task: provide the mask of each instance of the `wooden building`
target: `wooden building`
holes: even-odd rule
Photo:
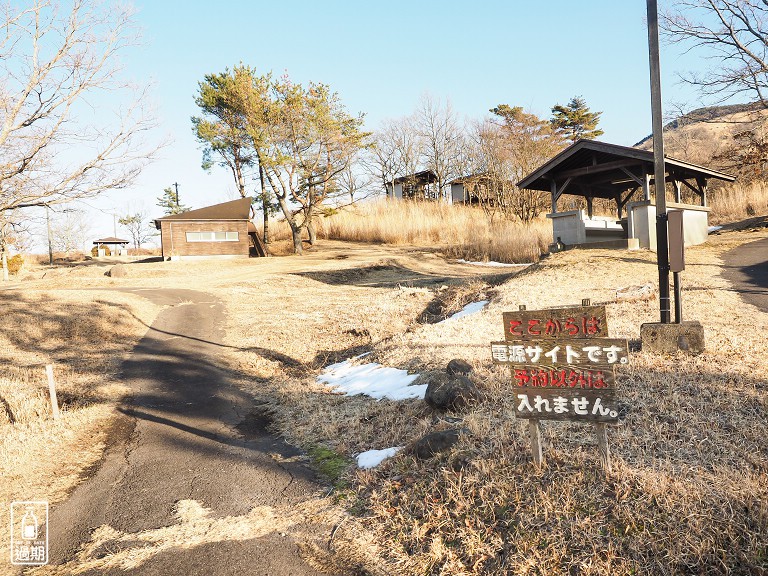
[[[519,188],[537,190],[550,195],[551,211],[547,216],[553,222],[553,246],[595,244],[656,249],[656,208],[651,186],[655,197],[654,164],[653,152],[590,140],[579,140],[517,183]],[[706,242],[708,228],[707,181],[713,178],[729,182],[734,180],[733,176],[670,157],[665,155],[665,185],[670,184],[675,202],[667,202],[667,211],[683,211],[685,238],[687,246]],[[585,198],[587,210],[558,211],[558,201],[567,194]],[[615,202],[616,216],[594,216],[592,203],[596,197]],[[688,191],[697,203],[684,203],[684,190]]]
[[[257,255],[265,255],[255,227],[250,221],[251,198],[244,198],[155,219],[155,226],[161,233],[161,243],[162,255],[164,259],[175,257],[189,258],[193,257],[248,258],[252,251]]]
[[[417,173],[411,174],[394,179],[391,183],[386,183],[387,198],[398,199],[423,200],[441,200],[441,195],[437,185],[438,180],[437,176],[432,170],[426,170]]]

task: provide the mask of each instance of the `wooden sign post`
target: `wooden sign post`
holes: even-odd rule
[[[618,409],[615,392],[615,366],[629,362],[627,339],[608,339],[607,320],[604,306],[590,306],[587,299],[582,307],[558,308],[530,311],[523,307],[517,312],[503,313],[505,341],[491,343],[493,363],[510,365],[517,418],[528,419],[534,462],[538,465],[543,464],[543,452],[541,442],[541,420],[587,422],[595,425],[598,445],[604,466],[610,470],[610,456],[605,425],[618,420]]]

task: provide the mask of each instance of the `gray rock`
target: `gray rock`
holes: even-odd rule
[[[471,373],[472,369],[471,365],[465,361],[460,359],[453,359],[448,363],[447,368],[447,373],[450,375],[468,375]]]
[[[128,274],[127,270],[125,266],[121,264],[117,264],[111,268],[106,273],[107,276],[114,278],[119,278],[126,277]]]
[[[449,449],[457,443],[462,433],[467,431],[463,429],[450,429],[442,431],[433,432],[424,436],[415,442],[411,447],[409,451],[418,459],[427,459],[440,452],[443,452]]]
[[[431,407],[446,410],[458,410],[475,404],[480,400],[481,394],[475,385],[465,376],[458,375],[454,376],[450,376],[445,374],[437,374],[430,378],[425,395],[425,400]]]

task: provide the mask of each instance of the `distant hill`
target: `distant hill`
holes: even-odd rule
[[[738,104],[704,107],[693,110],[669,122],[663,126],[663,132],[673,131],[685,126],[689,126],[693,124],[705,122],[710,123],[718,119],[724,119],[729,116],[746,112],[750,112],[759,111],[763,106],[759,103],[745,103]],[[633,145],[633,147],[648,148],[645,144],[652,140],[652,133]]]
[[[664,125],[664,137],[665,155],[735,175],[742,181],[768,178],[768,111],[758,103],[706,107],[697,109]],[[638,148],[648,150],[652,149],[652,136],[648,136],[634,146]]]

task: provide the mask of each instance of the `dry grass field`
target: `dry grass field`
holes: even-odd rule
[[[384,198],[356,204],[317,220],[317,231],[320,238],[346,241],[401,245],[429,246],[439,248],[449,257],[471,261],[495,261],[511,263],[536,262],[551,242],[551,223],[543,216],[529,225],[496,217],[492,222],[481,208],[435,202],[391,202]],[[280,254],[288,254],[290,231],[283,220],[272,222],[272,237],[277,243],[269,248]]]
[[[743,242],[768,236],[765,231],[727,232],[689,250],[684,278],[685,317],[703,321],[708,351],[697,357],[635,353],[618,375],[619,394],[627,413],[609,433],[615,465],[609,474],[601,469],[591,428],[572,424],[545,423],[547,466],[534,468],[524,428],[514,417],[507,372],[490,364],[489,342],[502,338],[501,312],[525,303],[529,309],[580,302],[583,297],[607,304],[611,336],[638,340],[640,323],[657,320],[657,300],[615,303],[616,289],[656,281],[653,255],[646,251],[575,250],[551,256],[527,268],[487,268],[457,263],[442,249],[323,240],[303,256],[227,262],[132,263],[125,278],[108,279],[103,265],[31,270],[16,290],[0,292],[11,314],[0,318],[3,372],[0,389],[17,422],[0,421],[1,489],[8,500],[36,487],[20,484],[22,454],[36,453],[41,494],[56,502],[100,456],[111,402],[122,390],[100,378],[142,333],[156,311],[136,296],[109,288],[182,287],[208,291],[227,303],[227,353],[221,359],[271,422],[273,429],[307,450],[314,465],[330,476],[334,486],[325,501],[307,504],[308,511],[330,524],[328,533],[306,535],[305,552],[315,565],[352,574],[764,574],[768,563],[768,447],[764,432],[768,419],[768,343],[756,327],[768,326],[768,316],[741,302],[720,275],[722,252]],[[422,374],[423,381],[453,358],[468,360],[484,399],[473,409],[458,413],[438,414],[419,400],[394,401],[342,396],[317,383],[316,376],[325,365],[368,351],[366,360]],[[371,470],[358,470],[351,462],[356,452],[409,444],[425,432],[459,426],[468,431],[453,450],[422,462],[403,452]],[[50,421],[38,364],[53,361],[61,365],[62,395],[69,406],[60,423]],[[491,301],[484,311],[446,324],[433,322],[480,298]],[[263,530],[258,509],[241,523]]]
[[[0,405],[0,501],[9,503],[15,500],[44,499],[53,504],[63,499],[87,469],[98,461],[107,442],[112,411],[115,402],[125,391],[115,376],[121,358],[143,334],[156,313],[155,308],[142,298],[129,294],[21,286],[0,292]],[[62,408],[59,421],[53,420],[44,367],[47,363],[53,365],[59,403]],[[4,521],[0,525],[0,546],[7,549],[8,525]]]

